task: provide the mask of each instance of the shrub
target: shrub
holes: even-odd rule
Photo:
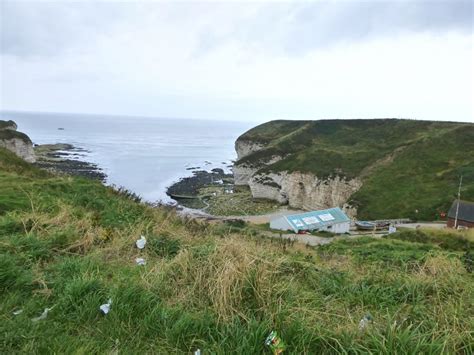
[[[435,245],[443,249],[455,251],[469,250],[474,248],[474,242],[469,240],[457,231],[453,231],[422,229],[415,230],[405,230],[397,232],[388,236],[389,239],[393,239]]]
[[[148,244],[147,249],[158,256],[163,257],[173,257],[177,255],[180,249],[180,242],[176,239],[174,239],[165,234],[162,234],[157,236],[153,236],[148,239]]]

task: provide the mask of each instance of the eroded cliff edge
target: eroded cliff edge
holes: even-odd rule
[[[474,125],[469,123],[423,121],[400,119],[373,119],[367,120],[273,121],[258,126],[246,132],[237,139],[235,146],[238,158],[234,166],[235,185],[248,185],[254,197],[274,200],[293,208],[310,210],[341,206],[349,215],[367,218],[392,218],[404,217],[433,219],[449,205],[461,173],[471,175],[474,181]],[[474,185],[470,188],[466,188],[467,196],[474,196]]]
[[[264,145],[242,140],[237,140],[235,145],[238,158],[233,170],[235,185],[248,185],[254,198],[260,198],[273,200],[296,209],[313,210],[341,206],[349,215],[356,215],[356,210],[347,203],[351,195],[359,189],[362,184],[361,180],[356,178],[348,180],[339,176],[320,178],[315,174],[296,171],[282,171],[274,172],[263,169],[283,159],[286,154],[276,154],[264,155],[255,161],[249,159],[245,160],[243,158],[265,149]]]
[[[0,147],[5,148],[11,151],[21,158],[28,162],[33,163],[36,161],[35,152],[34,154],[33,144],[30,138],[26,134],[17,131],[17,126],[15,122],[10,120],[8,121],[0,120]]]

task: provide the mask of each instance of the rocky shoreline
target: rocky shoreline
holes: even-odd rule
[[[213,185],[233,184],[233,175],[229,173],[225,173],[223,169],[216,168],[209,171],[201,170],[193,171],[193,176],[180,179],[180,180],[167,188],[167,195],[174,199],[184,199],[197,198],[201,188],[207,187]]]
[[[202,217],[204,212],[206,218],[221,218],[224,216],[239,216],[260,215],[275,211],[279,209],[279,204],[265,199],[256,199],[251,196],[250,190],[246,187],[235,186],[232,173],[226,173],[221,169],[217,168],[210,171],[201,170],[193,172],[193,176],[183,178],[176,183],[170,186],[167,191],[168,196],[175,200],[180,207],[184,207],[190,209],[186,214],[193,214],[198,217]]]
[[[107,177],[105,173],[95,164],[79,160],[87,151],[69,144],[46,144],[44,145],[35,145],[34,149],[36,157],[36,161],[34,165],[42,169],[56,173],[84,177],[99,180],[104,183]],[[71,157],[76,158],[78,159],[71,159]]]

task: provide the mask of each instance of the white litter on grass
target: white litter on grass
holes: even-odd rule
[[[372,320],[372,317],[368,314],[367,314],[360,320],[359,325],[359,330],[364,330],[369,324]]]
[[[47,318],[48,312],[53,309],[51,308],[45,308],[42,314],[38,317],[37,317],[30,319],[34,322],[38,322],[36,321],[42,320],[46,318]]]
[[[144,249],[144,248],[146,244],[146,239],[143,235],[136,241],[136,245],[138,249]]]
[[[20,314],[23,313],[23,310],[21,309],[17,310],[12,312],[15,316]]]
[[[200,349],[197,349],[194,353],[194,355],[201,355],[201,353]]]
[[[136,258],[135,260],[137,265],[143,266],[146,265],[146,262],[144,258]]]
[[[106,304],[103,304],[99,307],[101,311],[105,314],[108,314],[110,310],[112,302],[112,301],[110,298]]]

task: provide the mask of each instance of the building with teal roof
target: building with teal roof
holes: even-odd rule
[[[326,231],[334,233],[341,234],[349,232],[351,220],[349,218],[339,207],[329,209],[296,214],[277,217],[270,222],[270,228],[278,230],[289,231],[291,230],[297,233],[301,231],[311,231],[315,230],[322,231]]]

